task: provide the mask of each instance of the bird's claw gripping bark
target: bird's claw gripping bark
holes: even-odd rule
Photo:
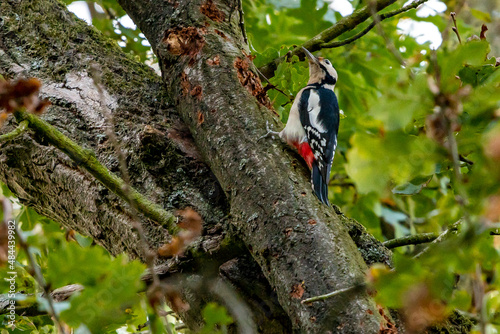
[[[269,125],[268,121],[266,121],[266,127],[267,133],[264,135],[258,138],[258,140],[260,140],[269,136],[271,136],[274,140],[274,135],[279,135],[279,132],[275,131],[272,131]]]

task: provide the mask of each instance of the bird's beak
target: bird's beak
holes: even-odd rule
[[[314,55],[309,52],[306,48],[302,47],[303,50],[305,54],[309,60],[310,63],[313,63],[319,66],[319,61]]]

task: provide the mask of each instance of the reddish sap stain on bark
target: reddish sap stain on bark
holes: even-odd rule
[[[249,59],[237,57],[234,62],[234,66],[237,70],[237,74],[241,84],[255,97],[260,104],[272,110],[273,109],[266,93],[262,86],[261,82],[259,78],[255,73],[250,70],[250,63]]]
[[[210,19],[217,22],[221,22],[224,21],[225,17],[225,13],[219,10],[213,1],[214,0],[207,0],[200,8],[201,13],[208,17]]]

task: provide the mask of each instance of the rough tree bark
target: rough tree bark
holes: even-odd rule
[[[279,142],[256,141],[264,131],[266,120],[272,120],[272,114],[241,38],[235,1],[181,1],[177,2],[119,1],[147,36],[160,60],[164,85],[153,71],[129,58],[92,28],[77,19],[55,0],[12,1],[0,3],[0,72],[6,77],[34,76],[44,81],[43,94],[54,103],[42,117],[85,148],[91,149],[111,171],[118,173],[118,161],[106,135],[103,108],[107,108],[114,116],[115,130],[123,145],[134,187],[168,210],[193,206],[204,218],[204,234],[187,255],[175,263],[169,262],[176,271],[195,273],[210,260],[244,297],[252,309],[261,332],[303,332],[374,333],[379,330],[381,319],[371,298],[363,291],[310,305],[301,305],[300,299],[347,287],[363,280],[366,263],[389,261],[389,253],[357,224],[317,202],[310,188],[307,169],[296,155]],[[130,213],[125,204],[65,156],[44,142],[43,137],[29,132],[0,148],[0,177],[24,204],[72,229],[91,237],[114,254],[125,252],[134,257],[142,257],[137,235],[132,228]],[[142,217],[151,246],[155,248],[170,239],[165,229]],[[91,78],[94,67],[99,68],[105,94],[100,97]],[[196,308],[191,308],[192,315],[185,315],[189,325],[196,329]],[[2,133],[12,130],[16,123],[12,120],[1,129]]]
[[[364,291],[310,305],[301,304],[300,299],[339,289],[364,280],[365,264],[343,224],[334,211],[320,204],[314,196],[302,164],[289,154],[283,154],[283,145],[257,140],[264,132],[266,120],[271,120],[270,104],[246,55],[250,53],[243,43],[236,9],[237,1],[180,1],[174,2],[118,1],[145,34],[159,58],[166,89],[192,134],[197,146],[228,196],[230,203],[231,222],[276,292],[281,305],[290,318],[294,327],[306,332],[373,333],[380,329],[381,318],[374,303]],[[151,18],[156,16],[156,24],[150,24]]]

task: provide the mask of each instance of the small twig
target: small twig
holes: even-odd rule
[[[465,163],[469,165],[474,165],[474,162],[466,158],[462,155],[459,155],[459,159],[460,161]]]
[[[210,292],[221,300],[226,308],[230,313],[235,322],[240,333],[257,333],[257,327],[252,317],[247,316],[252,313],[248,306],[238,295],[231,285],[220,279],[215,279],[209,286]]]
[[[451,12],[450,14],[452,18],[454,26],[452,29],[455,33],[457,36],[459,43],[462,44],[461,38],[459,33],[456,21],[456,14],[455,12]]]
[[[420,257],[424,254],[428,252],[433,244],[435,244],[439,243],[449,236],[452,233],[458,232],[458,228],[462,221],[463,220],[458,220],[458,221],[454,223],[446,230],[440,234],[439,235],[432,243],[412,258],[416,259]]]
[[[292,101],[291,97],[271,83],[269,79],[266,77],[264,75],[257,67],[256,70],[261,78],[262,78],[269,84],[264,88],[267,89],[273,89],[279,92],[285,96],[291,101]]]
[[[361,288],[366,286],[366,283],[361,283],[349,287],[347,288],[341,289],[331,292],[327,294],[317,296],[308,298],[301,301],[302,304],[305,304],[314,302],[328,299],[356,289]]]
[[[334,48],[346,45],[351,43],[365,35],[375,26],[375,22],[371,22],[367,27],[360,32],[353,36],[344,40],[340,41],[331,41],[333,42],[323,43],[320,48]]]
[[[441,34],[442,38],[442,42],[441,45],[445,45],[450,35],[449,32],[450,29],[449,29],[452,24],[452,20],[447,20],[447,24],[445,30],[444,28]],[[459,14],[465,4],[465,1],[467,0],[457,0],[453,9],[455,9],[452,11],[456,14],[455,15]]]
[[[16,118],[19,122],[26,120],[29,122],[29,127],[42,137],[49,143],[63,152],[70,158],[80,166],[84,168],[92,175],[111,191],[126,201],[132,200],[142,214],[165,227],[171,234],[175,234],[178,229],[175,223],[175,218],[173,214],[166,211],[158,205],[150,201],[136,190],[132,188],[130,191],[130,196],[127,197],[123,189],[124,185],[124,181],[120,178],[111,172],[103,165],[99,162],[92,151],[84,149],[64,135],[53,126],[32,114],[24,111],[18,111],[14,113]]]
[[[482,272],[481,265],[477,262],[475,273],[473,280],[472,285],[474,300],[475,307],[479,316],[479,321],[480,333],[487,333],[486,329],[488,316],[487,313],[487,308],[484,301],[485,294],[485,290],[482,277]]]
[[[326,43],[321,44],[321,48],[334,48],[349,44],[365,35],[377,24],[373,21],[364,29],[362,31],[351,37],[341,41],[334,41]],[[419,0],[414,2],[397,10],[381,14],[379,16],[380,21],[390,18],[397,15],[415,8],[428,1],[429,0]]]
[[[238,0],[238,4],[239,20],[239,24],[245,44],[248,44],[248,41],[244,24],[244,14],[242,4],[242,0]]]
[[[186,329],[189,327],[185,324],[182,324],[175,326],[175,330],[177,331],[182,329]]]
[[[133,226],[139,234],[139,238],[142,245],[143,251],[146,258],[146,262],[152,273],[153,285],[159,285],[159,279],[154,270],[154,262],[155,256],[151,254],[150,247],[139,219],[138,214],[138,210],[136,204],[132,198],[130,178],[126,161],[126,158],[114,130],[114,118],[107,108],[101,107],[101,112],[105,117],[108,127],[106,127],[106,132],[111,144],[114,148],[119,162],[119,166],[123,181],[123,191],[131,208],[133,218],[132,221]],[[94,81],[94,85],[98,91],[101,102],[104,101],[104,94],[101,86],[97,68],[93,68],[92,74],[92,78]]]
[[[431,242],[438,238],[440,234],[438,233],[424,233],[420,234],[417,234],[403,237],[386,241],[381,244],[390,249],[410,245],[416,245]]]
[[[381,20],[380,16],[377,11],[376,4],[376,2],[377,1],[373,0],[368,4],[370,8],[372,17],[375,24],[379,33],[383,38],[389,51],[390,51],[401,65],[407,67],[406,62],[399,51],[396,48],[393,42],[388,37],[385,33],[381,24]],[[411,70],[410,73],[411,75]]]
[[[152,278],[152,285],[148,291],[154,291],[151,293],[155,293],[156,289],[160,287],[160,280],[155,271],[155,267],[156,253],[152,251],[144,230],[138,215],[138,208],[132,197],[132,189],[125,155],[122,149],[114,130],[114,120],[113,116],[107,108],[102,107],[103,103],[101,103],[101,112],[105,117],[106,121],[109,126],[105,128],[110,141],[115,150],[119,162],[119,166],[123,181],[122,191],[126,197],[131,209],[132,217],[132,225],[137,232],[145,258],[145,262],[150,270]],[[97,68],[93,66],[92,71],[92,77],[95,86],[99,93],[100,100],[104,102],[104,93],[101,85],[99,72]],[[156,304],[150,303],[154,313],[157,314]],[[155,326],[150,326],[149,329],[151,333],[156,333],[156,329]],[[165,304],[164,296],[161,301],[161,305]],[[170,326],[166,317],[165,318],[168,327]],[[169,327],[166,332],[170,332]]]
[[[22,121],[17,128],[10,132],[2,135],[0,135],[0,144],[11,140],[19,136],[23,133],[28,129],[28,121]]]
[[[272,77],[279,64],[284,61],[295,55],[300,57],[304,56],[303,47],[312,52],[317,51],[330,45],[329,42],[349,31],[351,31],[360,24],[367,20],[371,16],[371,8],[369,8],[374,6],[367,5],[351,14],[350,16],[342,18],[336,24],[320,33],[304,43],[298,46],[290,52],[290,55],[282,56],[275,59],[260,68],[261,71],[268,77]],[[382,14],[379,16],[386,18],[393,16],[416,7],[428,0],[418,0],[413,3],[403,7],[400,9],[390,13]],[[396,2],[395,0],[378,0],[375,7],[377,12]],[[351,41],[347,42],[342,41],[337,43],[343,43],[342,46],[356,39],[352,39]],[[363,34],[359,33],[358,38],[367,33],[369,29]],[[336,46],[333,42],[331,48]],[[374,24],[370,29],[374,27]]]
[[[280,63],[287,60],[291,56],[296,55],[300,57],[305,55],[302,49],[302,46],[311,52],[313,52],[321,49],[321,45],[332,40],[345,33],[350,31],[363,22],[370,18],[370,11],[367,5],[361,9],[356,11],[351,15],[340,20],[333,26],[323,31],[314,37],[291,51],[290,55],[282,56],[275,59],[260,68],[261,71],[268,77],[272,77],[275,71]],[[396,0],[379,0],[377,4],[377,9],[380,10],[396,2]]]
[[[33,276],[43,292],[43,295],[47,301],[48,307],[48,312],[52,317],[55,324],[58,328],[61,333],[65,334],[65,331],[61,323],[58,315],[56,311],[55,312],[54,302],[51,294],[43,276],[41,270],[36,261],[33,255],[29,249],[29,246],[21,233],[18,224],[15,224],[16,233],[17,235],[20,247],[27,254],[28,263],[31,268],[31,272],[35,274]]]

